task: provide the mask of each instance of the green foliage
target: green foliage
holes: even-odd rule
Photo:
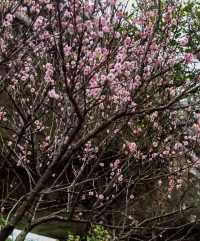
[[[9,238],[5,241],[14,241],[10,238]]]
[[[200,10],[198,9],[197,8],[196,13],[197,16],[200,20]]]
[[[80,241],[80,237],[77,235],[71,234],[73,233],[69,233],[68,236],[67,241]]]
[[[191,13],[192,10],[194,5],[194,2],[188,1],[190,2],[187,2],[185,6],[183,8],[183,12],[187,13]]]
[[[108,230],[106,230],[103,226],[99,225],[97,225],[93,227],[86,236],[84,240],[87,241],[109,241],[111,240],[111,236]],[[72,234],[73,233],[69,233],[68,236],[67,241],[79,241],[81,240],[80,236]]]
[[[5,224],[5,220],[1,215],[0,217],[0,228],[4,226]]]
[[[173,84],[177,86],[177,87],[181,85],[185,80],[185,76],[186,77],[184,72],[184,68],[182,64],[181,63],[177,63],[175,66],[175,75],[173,79]]]
[[[108,230],[106,230],[103,226],[97,225],[89,232],[89,233],[87,237],[87,241],[107,241],[111,240],[111,235],[110,235]]]

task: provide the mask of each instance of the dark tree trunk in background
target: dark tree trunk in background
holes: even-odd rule
[[[9,237],[7,236],[11,235],[14,229],[14,227],[10,225],[7,225],[1,229],[0,234],[0,241],[4,241]]]

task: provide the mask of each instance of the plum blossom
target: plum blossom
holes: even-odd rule
[[[5,18],[3,25],[6,27],[8,27],[12,25],[14,17],[12,14],[8,13]]]
[[[107,0],[108,4],[113,5],[115,5],[116,1],[117,0]]]
[[[188,44],[188,38],[186,37],[182,38],[180,41],[180,45],[184,47],[185,46]]]
[[[113,168],[116,169],[117,169],[120,163],[120,160],[118,159],[116,159],[113,164]]]
[[[12,141],[8,141],[8,145],[9,147],[12,146]]]
[[[103,200],[104,199],[104,195],[103,194],[99,194],[98,196],[99,200]]]
[[[5,114],[6,116],[6,112],[4,111],[0,111],[0,121],[3,121],[1,120],[5,121],[6,119]]]
[[[103,26],[102,31],[105,33],[109,33],[110,32],[110,28],[107,26]]]
[[[136,152],[137,150],[137,144],[134,142],[127,142],[127,146],[129,151],[132,153]]]
[[[10,22],[12,22],[14,17],[13,16],[12,14],[7,14],[6,16],[6,20]]]
[[[123,180],[123,175],[119,175],[118,180],[120,182],[124,181]]]
[[[93,191],[89,191],[88,195],[90,196],[94,196],[94,192]]]
[[[40,16],[36,19],[36,20],[34,24],[34,29],[36,30],[43,26],[44,22],[44,17]]]
[[[6,46],[5,42],[3,38],[0,38],[0,52],[6,52]]]
[[[57,100],[61,97],[55,92],[55,89],[53,89],[49,91],[48,94],[49,98],[51,98]]]
[[[184,59],[186,63],[187,64],[191,64],[193,60],[194,57],[192,53],[187,53],[184,55]]]
[[[175,184],[174,177],[170,176],[168,179],[168,190],[169,194],[172,192],[175,187]]]
[[[51,63],[47,63],[45,66],[45,74],[44,78],[47,83],[54,84],[53,76],[54,70],[54,69]]]
[[[69,56],[71,53],[71,47],[70,46],[66,44],[64,47],[64,52],[65,56]]]
[[[86,66],[84,69],[84,75],[88,75],[89,74],[91,70],[89,66]]]
[[[126,47],[130,46],[131,42],[131,38],[130,37],[126,37],[126,39],[124,41],[125,46],[128,46]]]
[[[50,2],[50,0],[39,0],[39,2],[45,4],[49,4]]]

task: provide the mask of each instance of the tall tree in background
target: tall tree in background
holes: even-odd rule
[[[193,97],[199,90],[199,72],[194,63],[199,50],[191,47],[190,18],[185,18],[183,4],[179,1],[143,0],[133,4],[130,15],[126,9],[126,3],[121,3],[116,0],[99,0],[95,1],[77,0],[47,0],[25,1],[1,1],[0,6],[1,21],[0,38],[0,138],[0,169],[1,213],[7,213],[11,210],[6,224],[0,232],[0,241],[4,241],[25,216],[31,216],[31,222],[46,216],[50,219],[63,219],[79,223],[99,223],[113,230],[113,240],[126,240],[151,222],[182,211],[182,201],[178,204],[176,209],[170,204],[173,190],[182,188],[188,180],[188,169],[199,166],[198,149],[200,134],[200,117],[198,113],[199,99]],[[51,208],[52,215],[43,211],[45,205]],[[55,205],[58,199],[60,204]]]

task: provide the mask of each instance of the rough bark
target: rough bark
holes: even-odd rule
[[[21,231],[19,235],[18,233],[18,236],[17,236],[15,241],[24,241],[29,232],[29,230],[25,229]]]
[[[38,182],[38,183],[36,186],[26,199],[22,204],[17,210],[15,214],[11,219],[9,223],[0,231],[0,241],[5,241],[8,237],[11,234],[18,223],[23,217],[26,211],[30,209],[29,208],[36,197],[43,187],[44,184],[48,179],[52,172],[53,163],[46,171],[45,173]]]
[[[0,241],[4,241],[9,237],[7,236],[11,235],[14,229],[14,226],[10,225],[8,225],[4,226],[4,227],[0,232]]]

